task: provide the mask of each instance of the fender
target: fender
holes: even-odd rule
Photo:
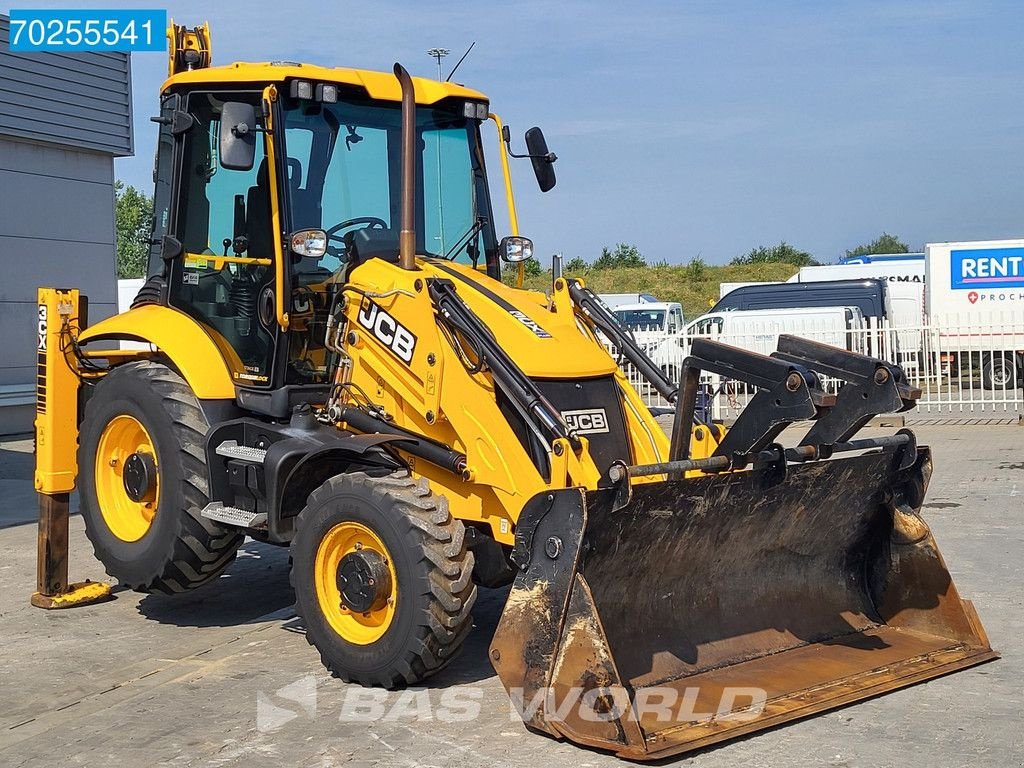
[[[373,434],[359,435],[340,431],[341,439],[329,442],[303,456],[287,473],[283,482],[272,497],[281,518],[294,517],[301,511],[310,492],[334,475],[355,469],[379,470],[385,473],[405,468],[404,464],[396,460],[389,454],[379,450],[379,446],[402,440],[404,436],[397,434]]]
[[[202,326],[194,319],[180,311],[160,305],[144,305],[101,321],[83,331],[78,338],[80,344],[105,340],[126,340],[139,341],[153,345],[178,369],[198,399],[235,399],[235,388],[227,361],[237,357],[224,340],[215,338],[214,332]],[[241,363],[235,359],[237,371],[241,369]]]
[[[289,543],[294,531],[295,518],[303,507],[309,494],[330,477],[349,471],[391,472],[406,466],[382,448],[385,443],[408,440],[408,436],[397,434],[357,434],[315,421],[309,411],[295,415],[288,424],[267,422],[248,416],[213,425],[205,440],[210,498],[232,506],[267,511],[266,541],[279,544]],[[216,452],[223,441],[235,441],[238,445],[265,446],[266,454],[257,462],[240,461]]]

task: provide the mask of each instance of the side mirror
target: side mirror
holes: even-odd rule
[[[529,156],[541,191],[546,193],[556,185],[556,179],[553,164],[557,159],[554,153],[549,152],[543,132],[539,127],[533,127],[526,132],[525,139]]]
[[[533,257],[533,243],[529,238],[512,236],[514,237],[505,237],[500,241],[499,248],[499,252],[503,260],[510,263],[517,263],[524,262]]]
[[[222,108],[219,144],[220,166],[228,170],[250,171],[253,167],[255,156],[255,138],[257,130],[255,107],[251,104],[239,102],[226,102]]]

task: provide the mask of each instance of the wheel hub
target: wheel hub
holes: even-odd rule
[[[123,472],[123,481],[125,493],[133,502],[140,502],[150,496],[155,488],[156,476],[156,466],[152,455],[142,452],[134,452],[125,460]]]
[[[391,594],[391,578],[389,569],[385,560],[379,553],[366,549],[360,549],[344,556],[339,563],[337,573],[337,586],[342,598],[342,605],[355,612],[362,613],[377,610],[385,606]]]

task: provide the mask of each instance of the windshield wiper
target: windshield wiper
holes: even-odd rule
[[[475,221],[464,234],[461,235],[453,246],[445,253],[444,258],[449,261],[464,248],[469,245],[488,222],[486,217],[478,215]]]

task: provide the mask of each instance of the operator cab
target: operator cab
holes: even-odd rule
[[[181,72],[168,81],[162,99],[160,136],[154,172],[156,182],[154,235],[148,274],[164,279],[166,303],[201,322],[222,349],[238,388],[278,391],[282,387],[309,389],[314,400],[328,384],[332,361],[324,345],[325,324],[332,299],[360,264],[375,258],[396,262],[399,252],[402,129],[400,93],[391,75],[270,63],[264,67],[272,84],[232,83],[233,66]],[[421,256],[463,262],[500,279],[500,249],[490,199],[479,124],[490,116],[484,96],[455,84],[420,81],[423,103],[417,103],[415,117],[415,252]],[[539,129],[531,129],[530,148],[536,150]],[[547,167],[555,159],[542,146]]]

